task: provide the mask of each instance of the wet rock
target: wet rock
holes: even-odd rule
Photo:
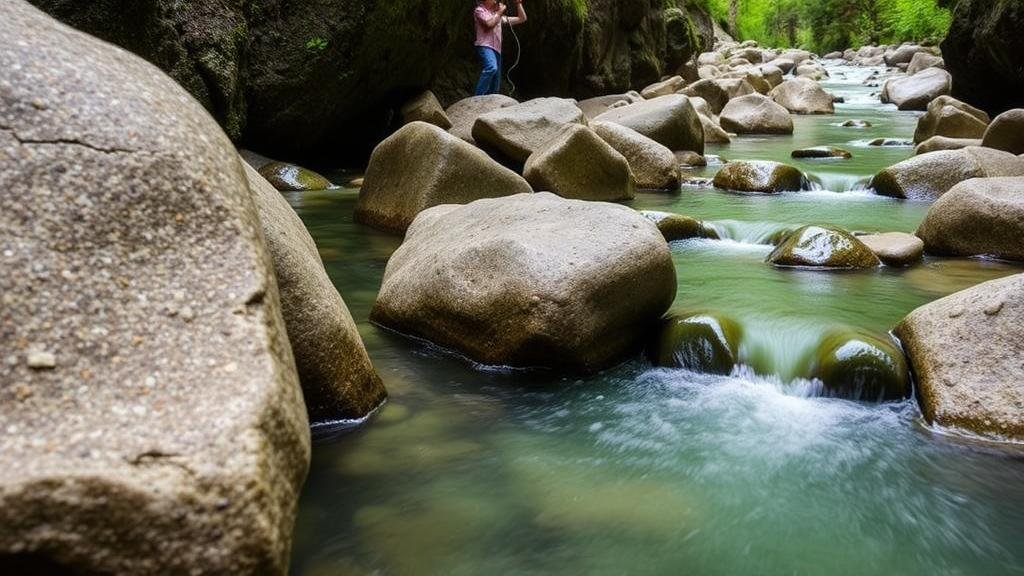
[[[1024,176],[1024,161],[1009,153],[982,147],[970,147],[959,150],[939,151],[918,155],[882,170],[874,176],[869,186],[881,195],[917,200],[935,200],[959,182],[973,178],[1009,176]]]
[[[810,79],[802,77],[797,77],[784,82],[772,90],[769,95],[773,100],[791,112],[799,114],[830,114],[834,113],[833,97],[816,82]]]
[[[525,165],[523,175],[536,191],[550,191],[563,197],[582,200],[617,201],[632,199],[635,194],[635,180],[627,160],[589,127],[571,124],[566,126],[550,140],[530,156]]]
[[[864,120],[856,119],[852,119],[846,121],[842,123],[841,127],[867,128],[872,127],[872,123],[868,121]]]
[[[909,64],[907,70],[907,74],[911,76],[923,70],[930,68],[944,68],[944,63],[942,58],[925,52],[919,52],[914,54],[912,59]]]
[[[791,157],[803,159],[818,159],[837,158],[848,159],[853,157],[849,151],[835,147],[827,146],[819,146],[815,147],[805,148],[792,151]]]
[[[838,269],[874,268],[880,265],[880,261],[868,246],[846,231],[832,226],[805,226],[789,234],[768,256],[766,261],[774,266],[793,267],[808,267]]]
[[[924,249],[924,244],[917,236],[901,232],[888,232],[856,236],[860,241],[870,248],[883,263],[889,266],[908,266],[921,260]]]
[[[739,347],[742,336],[742,329],[733,319],[716,314],[669,314],[662,325],[647,353],[654,364],[661,367],[682,368],[695,372],[713,374],[729,374],[734,366],[739,363]]]
[[[747,192],[774,193],[785,191],[796,191],[805,188],[806,179],[803,173],[795,167],[773,161],[732,161],[725,164],[716,175],[713,182],[715,187],[731,190]]]
[[[384,401],[386,394],[382,381],[375,371],[349,310],[326,273],[316,246],[301,220],[283,197],[252,168],[245,166],[246,175],[272,261],[281,300],[281,308],[310,420],[316,422],[363,418]]]
[[[791,134],[793,130],[793,122],[787,110],[767,97],[759,94],[752,94],[731,100],[722,111],[720,118],[720,124],[723,129],[739,134]]]
[[[815,352],[809,376],[822,382],[826,395],[860,401],[900,400],[911,396],[911,384],[910,373],[903,352],[887,338],[877,337],[857,331],[845,332],[841,331],[826,335]]]
[[[680,76],[674,76],[667,79],[650,85],[641,90],[641,94],[644,99],[651,99],[672,94],[685,87],[686,81]]]
[[[731,139],[728,133],[724,130],[716,123],[708,117],[700,114],[700,119],[704,132],[705,143],[730,143]]]
[[[1017,108],[1003,113],[996,117],[988,127],[983,137],[983,146],[1000,150],[1019,155],[1024,153],[1024,109]]]
[[[7,574],[287,574],[296,503],[310,459],[308,421],[288,340],[271,262],[236,149],[206,111],[179,85],[146,61],[60,24],[20,0],[0,4],[0,35],[3,96],[0,100],[0,252],[3,256],[1,346],[6,356],[31,360],[0,365],[0,572]]]
[[[545,144],[565,126],[571,124],[586,125],[586,119],[583,113],[573,100],[558,98],[539,98],[511,106],[497,109],[479,116],[473,125],[472,136],[480,144],[494,149],[517,162],[525,162],[530,155]]]
[[[979,434],[1024,441],[1024,386],[1024,365],[1019,361],[1024,355],[1024,273],[986,282],[923,306],[913,311],[897,325],[895,332],[902,342],[915,375],[920,406],[926,419],[933,424],[963,429]]]
[[[400,109],[400,113],[405,124],[416,121],[428,122],[446,130],[452,128],[452,123],[434,93],[427,89],[404,104]]]
[[[642,189],[674,190],[679,188],[679,170],[675,156],[672,151],[651,139],[627,127],[612,122],[594,122],[591,126],[594,132],[625,158],[634,176],[636,186]]]
[[[907,140],[887,138],[876,138],[867,143],[869,146],[884,147],[911,147],[915,144],[913,141]]]
[[[659,230],[668,242],[696,238],[719,239],[717,231],[711,226],[693,218],[678,214],[653,211],[642,211],[644,216],[656,224]]]
[[[297,165],[275,161],[264,165],[259,170],[260,175],[279,191],[314,191],[332,188],[332,184],[328,179],[317,173]]]
[[[355,210],[356,221],[396,233],[403,233],[422,210],[441,204],[464,204],[481,198],[504,196],[531,192],[531,187],[521,176],[497,163],[484,152],[436,126],[422,122],[414,122],[403,127],[376,147],[369,162]]]
[[[925,248],[929,253],[941,255],[969,256],[984,255],[1011,260],[1024,261],[1024,177],[1008,178],[980,178],[968,180],[953,187],[933,204],[918,229],[917,234],[924,242]]]
[[[708,163],[706,157],[691,151],[683,151],[674,153],[675,162],[679,165],[689,167],[702,167],[707,166]]]
[[[926,114],[919,119],[914,138],[914,143],[920,143],[936,135],[954,138],[982,138],[990,121],[986,113],[949,96],[940,96],[929,103]]]
[[[489,95],[475,96],[460,100],[448,107],[445,112],[452,125],[449,131],[454,135],[471,144],[476,144],[472,134],[473,125],[478,117],[492,111],[517,105],[519,102],[512,98],[501,94],[493,94]]]
[[[546,192],[480,201],[463,206],[441,206],[423,212],[409,229],[405,241],[389,261],[371,319],[385,326],[453,348],[484,364],[520,366],[545,366],[592,370],[607,366],[638,345],[648,329],[669,307],[676,293],[676,275],[667,243],[654,224],[632,209],[607,203],[566,200]]]
[[[958,138],[950,138],[943,136],[934,136],[919,144],[915,149],[915,155],[919,155],[942,150],[957,150],[969,147],[976,147],[982,145],[982,139]]]
[[[730,97],[726,90],[713,80],[706,79],[700,80],[686,87],[681,93],[692,98],[698,97],[703,99],[710,107],[713,114],[720,114],[722,110],[728,102]]]
[[[703,131],[699,117],[686,96],[678,94],[673,94],[635,103],[609,111],[597,117],[595,121],[613,122],[628,127],[674,151],[687,150],[703,153],[704,147]]]
[[[925,110],[928,104],[937,97],[950,94],[952,80],[950,74],[944,70],[937,68],[929,68],[914,75],[895,78],[886,81],[881,94],[882,102],[895,104],[899,110]]]

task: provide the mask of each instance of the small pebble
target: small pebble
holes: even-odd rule
[[[984,313],[989,316],[993,316],[999,313],[1003,307],[1004,303],[1002,300],[999,300],[990,304],[983,309]]]
[[[29,368],[36,369],[52,369],[56,367],[56,358],[54,354],[50,352],[44,352],[39,351],[35,352],[29,352],[27,359],[27,364]]]

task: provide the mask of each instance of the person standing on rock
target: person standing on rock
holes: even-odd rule
[[[517,8],[517,17],[506,17],[507,6],[495,0],[477,0],[477,6],[474,12],[476,35],[475,47],[481,62],[482,70],[475,92],[476,96],[500,93],[501,85],[502,55],[502,23],[507,23],[510,27],[527,22],[527,17],[522,0],[516,0]]]

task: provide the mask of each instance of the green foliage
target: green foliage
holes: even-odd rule
[[[312,52],[320,52],[326,49],[328,45],[327,40],[319,36],[315,36],[308,39],[305,44],[306,49]]]

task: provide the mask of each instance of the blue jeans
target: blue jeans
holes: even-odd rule
[[[476,87],[475,96],[500,93],[501,87],[501,54],[490,47],[477,46],[476,50],[482,66],[482,71]]]

